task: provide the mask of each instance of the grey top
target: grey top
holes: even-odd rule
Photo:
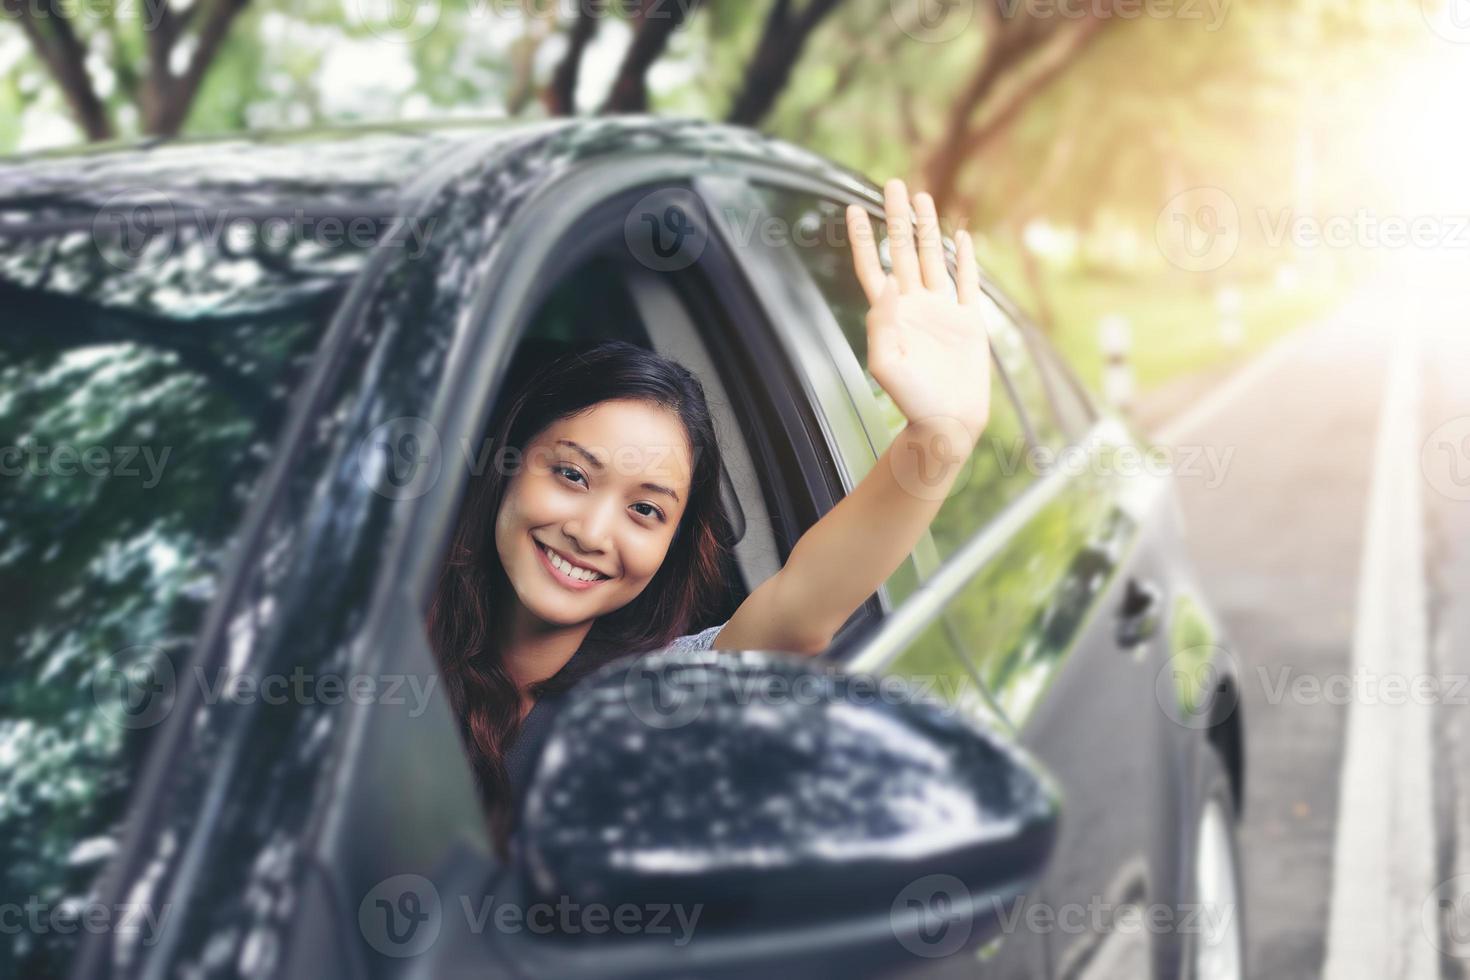
[[[550,732],[559,704],[559,697],[538,699],[522,723],[519,732],[505,755],[505,763],[514,794],[517,809],[528,785],[543,746]],[[678,637],[669,644],[668,650],[682,652],[712,650],[717,636],[725,624],[721,623],[694,634]]]

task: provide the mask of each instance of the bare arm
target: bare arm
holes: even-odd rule
[[[967,233],[958,232],[958,296],[945,268],[941,237],[932,197],[916,195],[917,229],[910,223],[907,188],[894,179],[885,186],[885,207],[894,273],[883,273],[869,219],[862,209],[850,206],[847,215],[855,271],[871,304],[867,324],[870,372],[908,419],[908,424],[857,487],[800,538],[783,568],[752,592],[715,639],[719,647],[738,649],[777,649],[816,653],[826,648],[836,630],[903,562],[938,511],[989,419],[990,362],[972,243]]]

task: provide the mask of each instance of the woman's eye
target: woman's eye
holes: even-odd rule
[[[653,518],[663,521],[664,517],[663,512],[656,506],[645,502],[640,502],[633,505],[634,508],[641,516]]]
[[[552,472],[566,479],[570,482],[581,484],[586,483],[582,475],[579,471],[572,467],[563,465],[553,467]]]

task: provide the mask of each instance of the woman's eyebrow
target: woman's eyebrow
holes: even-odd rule
[[[605,469],[604,464],[586,448],[571,440],[564,438],[557,440],[557,444],[571,447],[583,456],[588,462],[592,466],[599,470]]]
[[[641,485],[643,489],[668,495],[675,501],[679,502],[679,495],[673,490],[665,486],[653,483],[646,482]]]

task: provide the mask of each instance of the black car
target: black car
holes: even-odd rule
[[[652,654],[602,669],[572,693],[546,746],[509,859],[497,859],[422,623],[466,481],[485,462],[485,422],[518,369],[572,343],[619,337],[676,357],[704,381],[723,439],[725,500],[738,534],[729,609],[782,563],[795,540],[872,466],[902,420],[864,371],[864,301],[842,235],[842,208],[855,201],[882,221],[879,188],[815,155],[744,130],[696,122],[624,118],[375,128],[100,148],[0,162],[0,418],[4,424],[0,607],[7,646],[0,686],[0,975],[19,977],[853,975],[1222,978],[1242,976],[1243,932],[1236,833],[1244,767],[1233,660],[1191,577],[1170,482],[1138,463],[1145,448],[1079,386],[1053,349],[987,280],[995,377],[991,426],[925,540],[815,660],[758,652]]]

